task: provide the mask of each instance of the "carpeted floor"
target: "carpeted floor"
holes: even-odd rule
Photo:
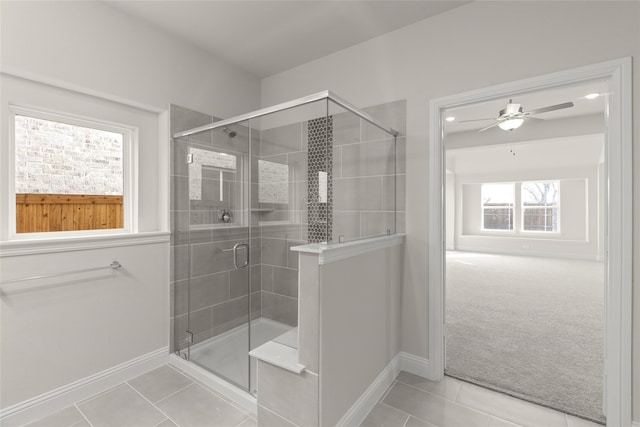
[[[449,375],[574,415],[603,423],[602,406],[602,386],[604,315],[603,264],[595,261],[572,260],[459,252],[448,252],[445,315],[447,342],[447,367],[445,372]]]

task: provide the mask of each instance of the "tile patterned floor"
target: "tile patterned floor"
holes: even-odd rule
[[[597,424],[515,398],[448,377],[439,382],[434,382],[402,371],[382,399],[368,415],[361,427],[502,427],[603,427]]]
[[[29,427],[249,427],[257,427],[256,419],[247,411],[170,366],[166,365],[30,424]],[[402,371],[384,396],[366,418],[360,427],[602,427],[596,424],[498,393],[448,377],[438,383]]]
[[[219,394],[205,387],[172,367],[166,365],[159,368],[67,408],[59,412],[30,424],[29,427],[179,427],[195,426],[253,427],[257,426],[255,418],[242,408]]]

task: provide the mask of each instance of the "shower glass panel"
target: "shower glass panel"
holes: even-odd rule
[[[252,308],[251,281],[259,277],[252,265],[249,213],[250,134],[248,121],[181,139],[185,153],[184,159],[175,159],[186,163],[187,178],[184,192],[188,231],[189,271],[186,286],[186,317],[179,326],[178,336],[183,337],[182,356],[246,390],[250,387],[248,347],[251,325],[248,318],[256,312]]]
[[[251,120],[252,129],[259,129],[260,139],[259,151],[254,151],[253,162],[251,210],[253,231],[258,235],[261,242],[261,328],[268,332],[269,339],[297,349],[298,301],[298,252],[291,251],[291,247],[314,242],[327,242],[329,205],[327,201],[327,146],[327,100],[322,100],[291,109],[276,112]],[[264,343],[262,334],[252,334],[251,341],[252,349]]]
[[[332,230],[327,239],[331,242],[341,242],[396,233],[396,138],[348,110],[329,100],[328,118],[331,128],[328,142],[329,150],[332,154],[331,170],[332,196]]]

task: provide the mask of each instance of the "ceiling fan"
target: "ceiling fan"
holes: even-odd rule
[[[504,130],[514,130],[521,126],[525,119],[544,120],[539,118],[531,117],[534,115],[562,109],[574,107],[573,102],[567,102],[555,105],[539,108],[534,110],[524,111],[520,104],[514,103],[511,98],[504,109],[500,110],[497,118],[489,118],[466,120],[462,120],[458,123],[490,120],[494,120],[494,123],[479,130],[478,132],[482,132],[491,128],[497,126]]]

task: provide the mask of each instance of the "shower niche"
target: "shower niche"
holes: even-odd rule
[[[405,117],[405,102],[396,102],[360,111],[328,92],[225,120],[177,106],[171,105],[171,232],[171,350],[183,358],[247,392],[255,393],[256,362],[247,353],[271,340],[297,348],[298,302],[298,252],[291,247],[315,243],[342,242],[404,231],[404,139],[396,137],[390,130],[371,121],[372,116],[381,116],[380,121],[403,132]]]

